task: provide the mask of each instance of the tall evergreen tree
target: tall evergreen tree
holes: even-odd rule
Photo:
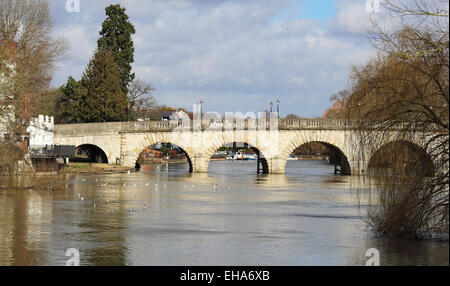
[[[118,66],[120,71],[120,80],[122,91],[127,94],[129,85],[135,79],[135,74],[131,72],[132,68],[131,65],[134,61],[134,44],[132,40],[132,35],[135,34],[135,29],[133,25],[129,20],[129,18],[125,12],[127,10],[118,4],[116,5],[110,5],[105,9],[107,17],[105,21],[103,22],[102,27],[98,41],[98,49],[101,50],[105,48],[111,51]]]
[[[80,82],[76,81],[71,75],[68,79],[67,83],[60,88],[60,94],[58,100],[57,105],[59,109],[58,113],[55,119],[58,123],[80,123],[81,121],[79,112],[80,94],[79,95]]]
[[[128,104],[127,94],[123,92],[120,83],[120,72],[112,54],[108,49],[100,49],[95,53],[82,77],[79,89],[80,100],[78,109],[81,122],[107,122],[126,121],[127,117],[127,102]]]

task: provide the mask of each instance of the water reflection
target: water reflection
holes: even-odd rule
[[[79,248],[81,256],[81,265],[364,265],[366,249],[374,247],[380,249],[382,265],[448,265],[448,243],[439,243],[389,240],[370,237],[362,220],[370,198],[357,198],[355,190],[369,183],[366,177],[345,177],[333,175],[333,167],[318,161],[290,161],[285,175],[255,175],[255,164],[248,162],[211,162],[210,174],[188,174],[186,165],[156,165],[139,173],[103,175],[69,175],[37,179],[22,179],[22,185],[35,180],[42,182],[38,188],[24,190],[0,189],[0,265],[65,265],[67,248]]]
[[[15,261],[20,265],[29,263],[34,264],[38,264],[47,259],[47,250],[51,242],[52,225],[47,222],[51,222],[53,215],[51,204],[52,195],[48,193],[40,194],[36,194],[29,191],[21,191],[8,194],[2,193],[0,204],[0,237],[2,238],[0,244],[0,264],[8,264],[9,261]]]

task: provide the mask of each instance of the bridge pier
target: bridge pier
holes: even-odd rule
[[[286,161],[282,158],[278,156],[277,156],[275,157],[274,157],[267,159],[269,167],[269,173],[272,174],[283,174],[285,173]]]
[[[133,154],[124,154],[121,159],[121,164],[125,167],[135,167],[136,165],[136,161],[137,159],[135,155]]]
[[[208,167],[210,159],[211,158],[208,158],[202,154],[197,153],[192,157],[194,158],[191,158],[193,173],[207,173],[208,171]]]

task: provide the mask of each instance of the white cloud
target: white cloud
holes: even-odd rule
[[[123,0],[131,20],[136,26],[134,71],[138,77],[151,83],[157,89],[154,93],[159,103],[191,108],[193,103],[201,99],[205,100],[207,109],[221,112],[230,111],[263,111],[271,101],[281,98],[283,114],[296,113],[303,116],[320,116],[328,106],[330,95],[346,86],[351,65],[361,63],[373,52],[365,38],[360,36],[362,24],[354,27],[356,19],[343,19],[348,15],[360,11],[360,5],[344,3],[339,8],[333,27],[321,28],[318,22],[306,19],[294,19],[284,20],[277,15],[292,1],[244,1],[240,2],[204,1],[191,0],[163,1]],[[93,4],[82,0],[82,13],[70,21],[57,19],[58,32],[64,31],[72,46],[71,58],[55,76],[54,84],[63,84],[69,75],[79,78],[95,48],[100,25],[104,18],[104,7],[112,1],[97,1]]]
[[[337,31],[353,33],[358,34],[365,34],[370,26],[370,18],[371,14],[366,9],[366,1],[339,1],[337,13],[334,22],[333,20],[334,29]]]

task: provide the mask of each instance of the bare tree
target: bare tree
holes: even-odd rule
[[[332,107],[325,112],[324,118],[331,119],[344,119],[346,116],[346,108],[348,100],[351,94],[349,90],[345,89],[335,93],[335,94],[330,97],[330,102],[333,104]]]
[[[56,62],[62,58],[68,46],[63,38],[55,39],[52,34],[54,25],[51,18],[47,1],[29,0],[0,0],[0,42],[4,55],[6,54],[8,62],[13,65],[15,73],[13,78],[11,78],[15,86],[13,92],[15,111],[16,116],[27,121],[31,116],[35,115],[33,111],[36,106],[36,100],[42,92],[48,88]]]
[[[148,113],[158,104],[152,94],[155,89],[149,84],[139,79],[135,79],[130,85],[128,89],[128,104],[129,116],[134,119],[141,118],[145,118]]]
[[[0,0],[0,75],[4,84],[0,85],[0,110],[7,110],[8,114],[12,114],[13,120],[9,120],[7,127],[13,143],[25,134],[26,126],[30,118],[36,115],[37,102],[41,94],[47,91],[56,62],[62,59],[68,47],[64,38],[53,38],[53,25],[47,1],[31,0]]]
[[[412,145],[406,149],[400,144],[389,144],[390,150],[381,156],[375,156],[371,163],[376,166],[389,161],[395,173],[378,174],[382,188],[376,205],[371,208],[369,215],[369,223],[381,233],[393,235],[413,235],[417,237],[429,237],[440,232],[448,232],[449,182],[449,116],[448,112],[449,96],[449,66],[448,1],[424,1],[386,0],[383,6],[390,16],[390,25],[386,25],[386,19],[373,21],[373,28],[370,33],[373,44],[378,50],[378,57],[363,66],[354,68],[351,80],[351,95],[346,105],[347,117],[360,123],[360,145],[375,146],[381,142],[413,142],[420,138],[422,142],[420,147]],[[427,170],[417,171],[431,166],[423,160],[426,154],[433,163],[433,175]],[[409,151],[417,155],[412,157]]]

